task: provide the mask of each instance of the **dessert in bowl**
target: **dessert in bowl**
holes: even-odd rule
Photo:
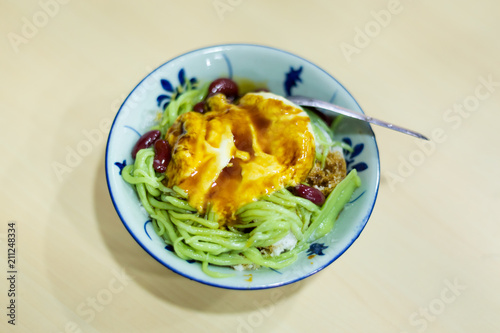
[[[263,289],[289,284],[316,273],[336,260],[358,237],[368,220],[374,205],[379,185],[379,159],[375,138],[369,124],[347,119],[327,119],[315,111],[302,108],[288,101],[287,96],[302,95],[325,100],[362,113],[355,100],[339,82],[319,67],[293,54],[265,46],[237,44],[208,47],[190,52],[170,60],[155,70],[136,86],[118,111],[109,135],[106,154],[106,172],[110,194],[118,214],[128,231],[148,253],[165,266],[190,279],[213,286],[234,289]]]

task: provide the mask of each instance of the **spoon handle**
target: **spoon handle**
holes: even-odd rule
[[[384,121],[367,116],[361,113],[356,112],[330,103],[310,98],[298,96],[290,96],[286,98],[297,105],[318,108],[334,112],[341,115],[360,120],[384,127],[394,130],[416,137],[420,139],[429,140],[428,138],[423,135],[419,133]]]

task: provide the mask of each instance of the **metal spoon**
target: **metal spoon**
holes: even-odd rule
[[[290,96],[286,98],[292,102],[300,106],[312,107],[321,109],[329,111],[352,118],[360,120],[391,129],[416,137],[420,139],[429,140],[428,138],[421,134],[411,130],[380,120],[367,116],[361,113],[356,112],[330,103],[323,101],[311,98],[299,96]]]

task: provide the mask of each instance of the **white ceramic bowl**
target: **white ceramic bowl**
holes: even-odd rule
[[[329,265],[347,250],[359,236],[370,216],[375,203],[379,185],[380,169],[378,150],[374,135],[369,125],[353,120],[343,120],[336,133],[337,138],[351,144],[354,150],[346,155],[348,170],[356,168],[363,184],[355,192],[351,200],[345,207],[331,232],[311,245],[308,251],[304,251],[293,265],[279,271],[265,268],[253,271],[238,272],[226,267],[219,270],[235,272],[235,276],[228,278],[212,278],[204,274],[199,263],[185,261],[176,256],[155,233],[147,214],[140,204],[137,196],[132,187],[123,180],[120,174],[122,167],[132,163],[131,150],[138,138],[151,127],[159,111],[185,83],[192,79],[201,82],[209,82],[218,77],[245,78],[255,82],[264,82],[272,92],[281,95],[303,95],[328,101],[356,111],[363,112],[350,93],[331,75],[305,59],[287,52],[266,46],[235,44],[209,47],[193,51],[177,57],[160,66],[140,82],[128,96],[115,117],[108,139],[105,165],[109,191],[116,210],[126,228],[147,253],[173,271],[190,279],[212,286],[233,289],[260,289],[276,287],[295,282],[316,273]]]

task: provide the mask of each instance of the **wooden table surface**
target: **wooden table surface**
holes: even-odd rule
[[[243,332],[500,332],[500,228],[498,211],[500,198],[498,131],[500,120],[500,2],[492,0],[452,0],[268,1],[230,0],[190,1],[139,1],[1,0],[0,31],[1,180],[0,260],[3,273],[0,285],[0,332]],[[381,161],[381,186],[373,214],[361,236],[348,251],[326,270],[295,284],[271,290],[231,291],[203,285],[176,275],[147,255],[125,230],[112,205],[105,181],[104,154],[109,125],[125,97],[148,72],[175,56],[200,47],[233,42],[264,44],[293,52],[321,66],[345,85],[368,114],[424,133],[433,139],[428,143],[375,126]],[[9,267],[9,249],[15,247],[15,267]],[[86,146],[85,153],[71,157],[76,148]],[[10,242],[15,232],[15,246]]]

